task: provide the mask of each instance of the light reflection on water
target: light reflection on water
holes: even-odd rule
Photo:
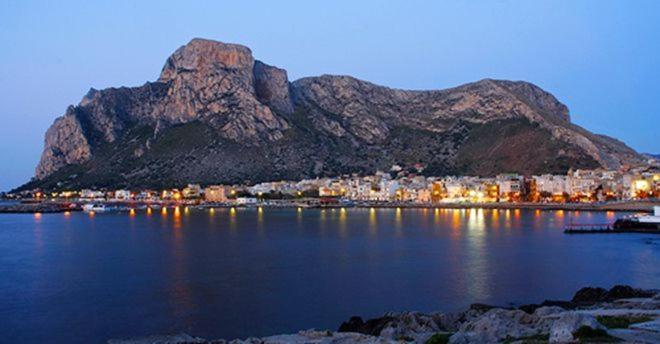
[[[457,310],[475,302],[496,304],[538,302],[544,299],[565,299],[583,285],[610,286],[621,282],[647,288],[660,286],[659,245],[643,235],[568,236],[561,232],[568,221],[610,222],[619,215],[611,212],[569,212],[559,211],[468,209],[339,208],[334,210],[304,209],[192,209],[175,207],[150,216],[151,209],[125,213],[12,215],[0,215],[0,304],[6,312],[0,314],[0,331],[9,339],[20,341],[72,341],[101,342],[111,338],[178,332],[185,332],[209,338],[230,338],[298,331],[304,328],[333,328],[352,315],[376,316],[388,311],[416,310],[420,311]],[[77,314],[81,308],[105,316],[102,323]],[[48,313],[50,321],[38,315]]]

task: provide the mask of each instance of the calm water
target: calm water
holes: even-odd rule
[[[644,288],[660,287],[660,237],[649,235],[563,235],[561,226],[567,221],[598,222],[612,221],[618,213],[507,210],[357,209],[338,210],[235,210],[195,211],[174,213],[171,208],[167,214],[87,214],[0,215],[0,335],[9,342],[103,342],[108,339],[183,332],[210,338],[229,338],[290,332],[312,327],[333,329],[352,315],[377,316],[387,311],[415,310],[424,311],[455,311],[475,302],[498,304],[539,302],[546,298],[570,298],[575,290],[586,285],[610,286],[621,282]]]

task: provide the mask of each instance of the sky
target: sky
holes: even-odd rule
[[[470,0],[436,1],[31,1],[0,0],[0,166],[0,190],[8,190],[30,180],[40,157],[45,131],[72,104],[77,104],[90,87],[137,86],[156,79],[167,57],[178,47],[197,37],[242,44],[251,48],[255,58],[287,70],[290,79],[323,74],[345,74],[387,86],[408,89],[442,89],[486,78],[530,81],[550,92],[569,107],[573,121],[589,130],[618,138],[640,152],[660,153],[660,1],[524,1],[484,1]]]

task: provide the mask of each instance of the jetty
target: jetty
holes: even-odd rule
[[[620,233],[635,233],[656,234],[660,234],[660,206],[655,206],[653,215],[641,214],[627,216],[617,219],[613,224],[578,224],[570,223],[565,226],[564,233],[569,234]]]

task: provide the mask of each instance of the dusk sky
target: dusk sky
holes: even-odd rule
[[[30,180],[42,150],[44,134],[55,118],[62,115],[69,104],[77,104],[90,87],[136,86],[156,79],[167,57],[178,47],[197,37],[242,44],[251,48],[256,59],[287,69],[290,79],[323,74],[346,74],[391,87],[410,89],[442,89],[485,78],[491,78],[529,81],[549,91],[569,107],[573,121],[589,130],[618,138],[640,152],[660,153],[660,20],[660,1],[389,1],[296,1],[233,2],[161,1],[2,1],[0,5],[0,135],[0,190],[8,190]]]

